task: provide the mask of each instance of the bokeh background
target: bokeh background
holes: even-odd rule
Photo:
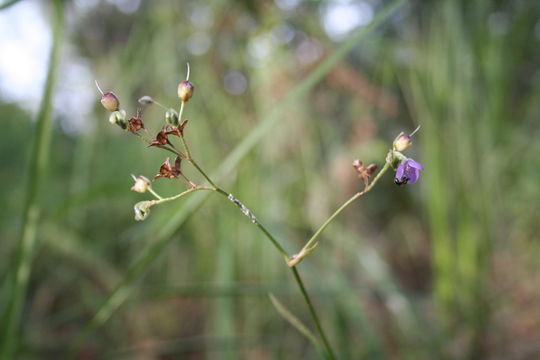
[[[266,294],[271,292],[311,330],[315,327],[281,256],[236,208],[219,196],[185,198],[153,209],[148,221],[135,222],[132,205],[150,196],[132,192],[130,174],[153,176],[168,153],[146,147],[137,138],[108,123],[94,79],[107,91],[114,91],[130,116],[135,112],[138,98],[147,94],[167,106],[178,107],[176,88],[190,62],[195,92],[184,113],[190,121],[187,134],[195,158],[227,189],[249,206],[292,255],[341,203],[362,187],[351,164],[355,158],[381,165],[395,135],[422,126],[407,154],[426,166],[418,184],[396,187],[390,173],[367,195],[348,208],[323,234],[319,248],[298,266],[339,359],[534,359],[540,357],[540,156],[540,2],[534,0],[508,1],[255,0],[188,1],[102,0],[52,1],[23,0],[0,3],[0,205],[0,350],[4,359],[206,359],[294,359],[318,357],[310,343],[276,311]],[[34,242],[20,238],[33,222],[23,215],[35,206],[41,209]],[[156,132],[163,123],[163,111],[154,106],[143,113],[147,127]],[[182,191],[178,184],[160,178],[153,187],[164,196]],[[50,152],[34,151],[36,138],[46,140],[48,113],[52,121]],[[53,69],[54,85],[45,89],[47,71]],[[59,43],[58,57],[48,58],[55,39]],[[196,183],[204,181],[189,169],[185,171]],[[28,284],[15,275],[29,271]]]

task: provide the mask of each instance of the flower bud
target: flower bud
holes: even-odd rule
[[[117,111],[119,108],[119,101],[115,94],[111,92],[102,95],[101,102],[104,108],[109,111],[112,112]]]
[[[401,152],[409,148],[412,143],[411,138],[409,135],[401,134],[397,136],[393,143],[393,150]]]
[[[178,96],[182,102],[186,102],[192,97],[194,90],[194,86],[191,82],[187,81],[183,81],[179,83],[178,88]]]
[[[109,117],[109,121],[111,124],[115,124],[119,126],[123,129],[127,129],[126,112],[123,110],[119,110],[111,113]]]
[[[174,109],[171,108],[167,110],[165,114],[165,120],[167,124],[177,127],[179,125],[179,121],[178,114]]]
[[[145,105],[150,105],[154,103],[154,100],[149,96],[144,96],[140,98],[139,97],[138,101],[140,104]]]
[[[146,177],[142,176],[136,177],[133,175],[131,175],[135,183],[131,188],[131,190],[136,192],[143,193],[147,192],[150,187],[150,182]]]

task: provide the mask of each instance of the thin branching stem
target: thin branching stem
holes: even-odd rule
[[[251,221],[270,241],[285,259],[287,263],[291,260],[284,249],[279,242],[257,218],[250,209],[245,206],[244,204],[231,194],[216,185],[206,173],[191,156],[188,145],[183,136],[181,136],[184,147],[187,155],[187,159],[197,170],[213,187],[212,190],[225,197],[240,209]],[[310,314],[316,326],[318,332],[323,342],[328,359],[335,359],[334,353],[324,330],[321,325],[319,318],[296,267],[290,267],[296,283],[301,292]]]
[[[316,247],[318,243],[316,242],[318,238],[322,233],[338,215],[356,200],[370,191],[376,184],[383,175],[391,166],[390,162],[386,162],[385,165],[379,172],[370,184],[362,191],[356,193],[344,203],[321,225],[304,246],[288,263],[289,266],[294,266],[298,264],[304,258]]]

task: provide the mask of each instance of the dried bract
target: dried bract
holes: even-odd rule
[[[167,158],[163,164],[161,166],[159,172],[155,177],[154,175],[154,179],[161,178],[174,178],[179,177],[177,176],[181,174],[180,167],[181,161],[180,157],[177,157],[175,161],[175,166],[173,167],[170,163],[170,158]]]
[[[128,120],[127,130],[133,133],[135,133],[140,130],[144,128],[144,124],[141,117],[141,111],[139,107],[137,110],[136,116],[131,118],[132,119]]]

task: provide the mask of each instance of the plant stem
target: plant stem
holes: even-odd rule
[[[327,353],[329,359],[335,359],[335,356],[325,333],[320,323],[318,316],[304,285],[296,266],[292,266],[294,267],[290,267],[306,303],[308,306],[311,315],[316,325],[318,331],[320,335],[326,349]]]
[[[213,190],[225,197],[238,207],[251,221],[271,242],[274,246],[283,256],[288,264],[290,259],[286,252],[277,240],[259,221],[249,208],[248,208],[231,194],[215,185],[215,184],[197,163],[197,162],[190,157],[188,157],[188,161],[203,175],[208,182],[214,186]],[[321,338],[327,353],[329,359],[334,359],[335,357],[332,348],[322,327],[318,316],[304,285],[296,267],[289,267],[293,273],[297,285],[301,292]],[[189,155],[189,148],[184,141],[184,147]]]
[[[28,174],[28,180],[22,224],[22,228],[15,260],[14,286],[12,296],[5,310],[2,327],[3,336],[0,345],[0,359],[13,359],[18,340],[17,334],[32,266],[32,258],[36,243],[36,234],[40,212],[38,197],[41,185],[45,176],[49,157],[49,151],[52,128],[52,100],[58,67],[59,54],[64,22],[63,1],[59,0],[53,2],[53,43],[50,53],[47,77],[40,109],[38,114],[34,139]],[[3,3],[4,7],[10,3]]]
[[[203,190],[212,191],[216,191],[216,188],[214,187],[196,186],[198,187],[191,188],[184,191],[176,195],[169,197],[165,198],[161,198],[158,200],[151,200],[153,201],[153,205],[157,205],[163,203],[171,201],[176,200],[192,192]]]
[[[375,185],[386,171],[390,168],[391,164],[387,161],[384,166],[370,184],[362,191],[355,194],[339,207],[319,228],[308,241],[300,251],[295,255],[293,255],[291,259],[288,263],[289,266],[295,266],[312,251],[317,245],[316,241],[321,234],[332,221],[345,209],[352,203],[357,199],[362,196],[369,192]]]
[[[155,196],[158,200],[162,200],[163,198],[158,194],[150,187],[149,186],[148,190],[151,194]]]

